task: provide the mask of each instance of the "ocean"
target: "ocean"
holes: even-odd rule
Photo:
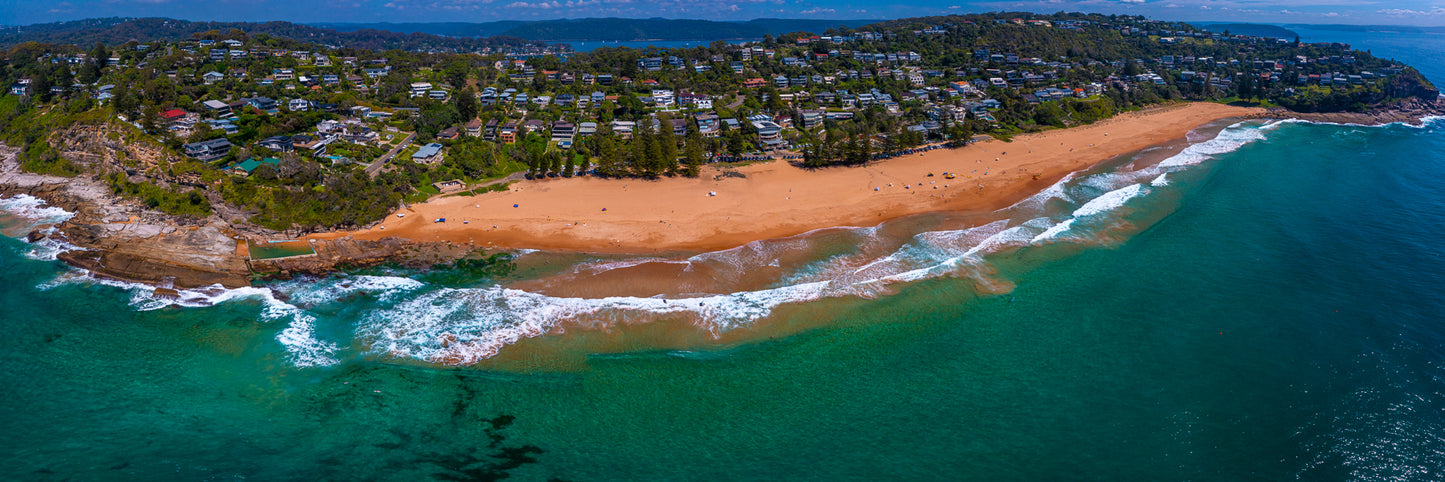
[[[26,197],[0,201],[0,267],[9,277],[0,292],[0,383],[7,387],[0,403],[0,477],[11,480],[338,480],[496,480],[754,480],[758,479],[1427,480],[1445,469],[1445,258],[1438,249],[1445,230],[1445,121],[1434,119],[1419,128],[1397,124],[1379,127],[1252,121],[1205,126],[1183,142],[1126,156],[1069,177],[1043,192],[997,214],[941,213],[759,242],[721,252],[632,257],[523,252],[513,273],[493,280],[381,268],[328,278],[271,282],[243,290],[191,290],[179,300],[154,299],[145,288],[91,280],[53,260],[56,246],[25,244],[24,233],[68,215]],[[1427,47],[1393,54],[1441,80]]]

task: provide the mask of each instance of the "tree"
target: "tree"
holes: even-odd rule
[[[96,64],[98,68],[103,68],[107,66],[109,58],[109,53],[104,44],[97,42],[89,53],[90,58],[94,64]]]
[[[683,175],[690,177],[695,177],[699,175],[699,167],[705,162],[705,158],[702,146],[705,140],[694,126],[689,125],[688,134],[685,145],[684,154],[684,164]]]
[[[470,87],[463,89],[455,94],[453,101],[460,121],[465,122],[469,121],[477,117],[478,111],[476,98]]]

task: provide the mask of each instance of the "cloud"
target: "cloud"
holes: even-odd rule
[[[1146,0],[1120,0],[1121,3],[1132,4],[1141,4],[1145,3]]]
[[[806,10],[801,11],[798,13],[806,15],[825,14],[829,14],[836,13],[835,9],[828,8],[814,7],[814,8]]]
[[[549,9],[558,8],[563,5],[559,2],[550,2],[544,1],[535,3],[531,3],[520,1],[516,1],[505,6],[508,8],[537,9]]]
[[[1200,10],[1210,10],[1211,8],[1210,6],[1206,5],[1200,5]]]
[[[1376,12],[1388,16],[1434,16],[1445,15],[1445,7],[1435,7],[1427,11],[1423,11],[1406,9],[1383,9]]]

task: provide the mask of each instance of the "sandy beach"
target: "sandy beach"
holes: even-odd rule
[[[754,240],[784,237],[833,226],[872,226],[891,218],[935,211],[990,211],[1009,206],[1045,188],[1066,175],[1120,155],[1181,139],[1191,130],[1219,119],[1257,115],[1264,110],[1211,103],[1186,103],[1125,114],[1091,125],[1017,136],[1010,142],[988,140],[957,149],[942,149],[875,162],[865,166],[804,170],[781,160],[729,169],[708,166],[698,178],[664,178],[659,180],[575,178],[517,182],[508,191],[477,196],[443,197],[409,207],[367,230],[317,234],[314,238],[354,237],[368,240],[394,236],[421,241],[448,241],[490,248],[517,248],[614,253],[646,253],[677,250],[713,250],[734,247]],[[955,179],[945,179],[944,172],[955,173]],[[742,175],[723,175],[725,169]]]

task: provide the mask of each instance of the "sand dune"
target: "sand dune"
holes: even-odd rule
[[[699,179],[669,178],[654,181],[581,178],[526,181],[513,184],[511,191],[468,197],[442,197],[401,210],[405,217],[389,216],[382,224],[366,230],[314,235],[323,238],[351,235],[362,239],[395,236],[421,241],[450,241],[488,247],[624,253],[725,249],[755,240],[789,236],[832,226],[870,226],[895,217],[938,211],[992,211],[1022,200],[1069,174],[1114,157],[1184,138],[1190,130],[1219,119],[1255,115],[1263,110],[1208,103],[1185,103],[1125,114],[1092,125],[1019,136],[1008,142],[989,140],[958,149],[943,149],[876,162],[866,166],[803,170],[781,160],[731,169],[746,177],[722,176],[719,167],[706,167]],[[956,172],[956,179],[944,179],[943,172]],[[447,223],[433,223],[434,218],[447,218]]]

